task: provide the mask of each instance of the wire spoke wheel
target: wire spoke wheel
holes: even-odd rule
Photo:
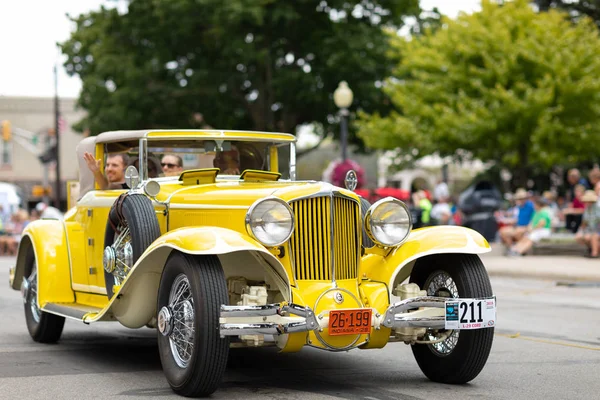
[[[174,360],[179,367],[186,368],[191,358],[193,352],[194,344],[193,345],[195,331],[194,320],[195,315],[194,306],[189,280],[184,274],[180,274],[176,278],[173,284],[169,298],[169,306],[172,310],[173,326],[173,332],[170,336],[169,341]]]
[[[456,284],[450,275],[444,271],[439,270],[433,272],[429,277],[425,283],[424,289],[427,291],[428,296],[455,298],[459,297]],[[441,356],[445,356],[451,353],[457,345],[460,332],[456,330],[451,332],[449,336],[443,341],[431,344],[428,344],[433,352],[437,353]],[[439,330],[428,330],[425,335],[424,341],[437,341],[443,333],[444,337],[447,333],[446,330]]]
[[[29,283],[29,298],[26,300],[29,304],[33,320],[37,323],[39,323],[41,319],[41,311],[37,303],[37,265],[35,260],[32,267],[32,271],[30,275],[27,279]]]
[[[133,264],[133,252],[131,235],[130,230],[126,223],[119,225],[118,229],[119,233],[116,235],[115,240],[112,246],[115,256],[115,260],[114,281],[115,285],[121,285],[127,276]]]

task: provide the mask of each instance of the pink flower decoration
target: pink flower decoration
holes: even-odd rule
[[[353,170],[356,172],[358,180],[357,188],[361,189],[360,188],[364,186],[366,179],[365,172],[363,168],[356,162],[347,158],[346,161],[334,161],[335,166],[334,167],[332,177],[332,182],[335,186],[346,187],[344,182],[346,175],[349,170]]]

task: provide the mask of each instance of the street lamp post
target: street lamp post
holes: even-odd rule
[[[346,81],[341,81],[338,86],[333,95],[336,106],[340,108],[341,124],[342,159],[343,163],[347,158],[347,137],[348,135],[347,118],[349,114],[348,107],[352,104],[353,98],[353,92],[349,87]]]

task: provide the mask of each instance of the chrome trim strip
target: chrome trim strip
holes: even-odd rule
[[[257,334],[284,334],[310,331],[318,328],[318,324],[313,328],[308,327],[306,321],[301,322],[293,322],[285,324],[269,323],[236,324],[227,323],[220,324],[220,336],[226,336],[252,335]]]
[[[197,204],[175,203],[168,203],[170,204],[169,208],[172,209],[203,209],[201,210],[208,209],[248,209],[248,206],[240,206],[234,205],[228,206],[212,204]]]
[[[295,182],[296,178],[296,149],[295,142],[291,142],[293,143],[290,143],[290,151],[289,170],[290,180]]]
[[[221,305],[220,309],[222,318],[237,317],[252,317],[261,316],[280,315],[284,316],[290,314],[300,316],[306,318],[312,318],[316,321],[314,318],[314,314],[310,308],[291,303],[279,303],[274,304],[245,306],[239,306]]]
[[[79,305],[65,305],[54,303],[47,303],[43,309],[42,307],[42,311],[51,313],[75,319],[81,321],[86,314],[99,312],[101,309],[96,307]]]
[[[411,327],[418,328],[422,328],[445,329],[445,317],[441,316],[435,317],[420,317],[400,316],[396,315],[393,326],[395,328],[404,328]]]
[[[106,295],[107,293],[106,288],[104,287],[74,283],[73,282],[72,287],[74,291],[91,293],[98,294]]]
[[[145,181],[148,179],[147,172],[147,139],[141,138],[139,141],[139,159],[138,163],[139,171],[138,170],[139,175],[140,183]]]
[[[297,140],[295,136],[290,134],[273,132],[254,131],[217,131],[213,130],[209,133],[215,134],[213,136],[203,136],[202,133],[208,133],[207,131],[197,130],[176,130],[176,132],[187,132],[192,133],[189,135],[180,135],[176,136],[172,135],[162,136],[149,136],[152,134],[169,133],[174,131],[172,130],[150,130],[145,132],[141,138],[145,138],[151,141],[165,141],[186,139],[207,140],[233,140],[251,142],[271,142],[280,144],[295,143]],[[116,143],[130,140],[134,140],[140,137],[127,137],[114,138],[110,140],[104,140],[98,143],[103,144]],[[254,134],[275,134],[280,137],[265,138],[250,136]],[[248,135],[236,136],[226,136],[225,132],[245,133]],[[288,136],[288,138],[282,137],[280,136]],[[220,132],[220,136],[216,134]]]
[[[330,203],[330,241],[331,239],[330,248],[331,265],[332,273],[331,271],[332,283],[332,287],[337,289],[337,285],[335,273],[335,231],[334,227],[335,223],[335,218],[334,213],[335,209],[334,204],[334,197],[333,190],[329,193]]]

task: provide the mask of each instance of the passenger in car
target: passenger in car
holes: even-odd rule
[[[154,156],[150,155],[149,154],[147,163],[148,167],[148,178],[156,178],[160,176],[160,169],[158,161]],[[135,159],[131,165],[133,165],[138,171],[140,170],[139,165],[139,158],[135,158]]]
[[[165,154],[161,161],[161,165],[164,176],[179,176],[183,170],[183,161],[181,157],[177,155],[173,154]]]
[[[85,152],[83,157],[88,167],[93,174],[96,182],[100,189],[127,189],[125,182],[124,171],[129,162],[129,157],[125,154],[120,153],[118,154],[109,155],[106,162],[105,171],[106,176],[102,173],[100,168],[101,164],[101,159],[96,160],[92,154],[88,152]]]

